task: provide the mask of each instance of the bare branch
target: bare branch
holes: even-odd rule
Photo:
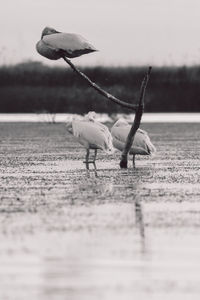
[[[140,125],[141,120],[144,108],[144,99],[146,87],[149,79],[150,73],[152,68],[150,66],[143,80],[141,85],[139,101],[137,109],[135,115],[134,121],[131,128],[126,140],[125,146],[121,156],[120,167],[123,168],[127,168],[127,157],[134,139],[135,135],[136,132]]]
[[[74,65],[68,58],[64,57],[63,58],[67,64],[69,64],[72,69],[80,76],[89,83],[90,86],[96,90],[102,95],[105,97],[109,100],[115,102],[117,104],[122,106],[133,110],[136,111],[138,105],[133,105],[135,104],[128,103],[121,100],[108,93],[101,88],[95,83],[90,80],[86,75],[74,66]]]

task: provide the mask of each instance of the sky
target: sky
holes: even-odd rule
[[[57,65],[62,65],[64,61],[51,61],[39,55],[35,49],[35,44],[40,38],[42,30],[45,26],[49,26],[53,27],[59,31],[77,33],[82,35],[100,51],[73,59],[74,63],[82,66],[105,65],[109,66],[148,65],[192,65],[200,63],[200,0],[194,0],[78,0],[0,0],[1,4],[0,17],[0,65],[5,64],[13,64],[28,60],[39,61],[52,66]]]

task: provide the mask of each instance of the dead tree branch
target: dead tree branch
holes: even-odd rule
[[[114,102],[119,105],[123,106],[123,107],[131,109],[135,111],[137,110],[138,105],[136,105],[129,103],[123,101],[119,99],[108,93],[101,88],[95,83],[90,80],[85,74],[75,67],[73,63],[68,58],[64,57],[63,56],[64,61],[68,64],[69,64],[72,69],[80,76],[89,83],[90,86],[96,90],[103,96],[105,97],[109,100]]]

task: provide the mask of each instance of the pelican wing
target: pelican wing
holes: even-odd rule
[[[36,48],[39,54],[49,59],[56,60],[60,58],[61,56],[59,50],[55,49],[53,49],[53,48],[46,45],[43,41],[44,40],[41,40],[36,44]]]
[[[75,120],[72,124],[73,129],[73,133],[74,135],[83,146],[88,149],[90,148],[97,149],[101,149],[107,152],[113,152],[112,139],[112,137],[107,127],[100,123],[96,122]]]
[[[147,152],[148,153],[143,153],[146,155],[151,155],[155,153],[156,152],[156,148],[155,147],[152,143],[149,137],[147,132],[143,130],[139,129],[138,129],[136,133],[136,143],[138,143],[138,146]],[[133,148],[135,144],[134,143],[133,141]]]
[[[135,154],[148,155],[154,152],[155,152],[155,148],[151,142],[148,135],[144,130],[138,129],[135,135],[133,143],[129,152],[131,154]],[[127,125],[123,125],[125,126],[119,126],[117,127],[113,126],[111,133],[113,137],[113,143],[114,147],[121,151],[124,149],[126,140],[127,137],[131,126]]]
[[[126,141],[127,136],[130,130],[130,126],[128,125],[129,126],[125,126],[115,127],[115,126],[111,129],[111,133],[114,138],[118,140],[122,143],[125,143]]]
[[[123,151],[125,144],[128,133],[130,129],[130,126],[123,126],[117,127],[113,126],[111,130],[111,132],[113,139],[113,146],[117,149],[121,151]]]
[[[97,51],[95,47],[90,44],[87,40],[80,35],[75,34],[71,33],[53,33],[55,34],[45,35],[43,38],[44,43],[49,47],[57,51],[61,50],[69,57],[76,57],[90,52]]]

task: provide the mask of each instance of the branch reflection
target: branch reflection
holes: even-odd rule
[[[139,230],[139,232],[141,240],[142,252],[145,252],[145,226],[144,221],[143,208],[141,202],[141,200],[138,195],[137,197],[136,195],[135,199],[134,204],[135,202],[135,223]]]

